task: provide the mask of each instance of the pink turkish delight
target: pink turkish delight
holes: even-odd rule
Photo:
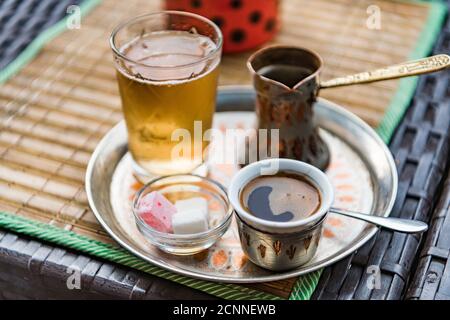
[[[149,226],[158,231],[162,232],[171,233],[173,232],[172,223],[172,215],[176,213],[177,209],[170,201],[158,192],[154,191],[147,194],[141,198],[138,204],[138,214]]]

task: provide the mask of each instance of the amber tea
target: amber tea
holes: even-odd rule
[[[140,34],[128,42],[124,42],[119,49],[123,59],[117,63],[117,75],[123,111],[128,133],[128,146],[138,171],[144,171],[150,175],[160,175],[191,172],[204,162],[203,152],[207,146],[201,136],[194,135],[194,122],[201,123],[203,132],[211,127],[214,114],[220,52],[219,44],[208,36],[198,33],[198,27],[187,30],[159,30]],[[186,129],[190,134],[190,156],[178,155],[174,157],[173,150],[180,140],[174,139],[173,134],[178,129]],[[200,156],[193,148],[200,145]]]

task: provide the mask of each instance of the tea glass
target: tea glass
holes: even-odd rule
[[[137,177],[145,182],[151,177],[170,174],[189,173],[205,164],[205,150],[208,144],[203,138],[202,132],[211,128],[215,105],[219,62],[221,58],[222,36],[219,28],[208,19],[192,13],[173,11],[164,11],[136,17],[117,26],[112,33],[110,43],[114,58],[123,111],[128,133],[128,147],[133,159],[133,167]],[[127,51],[133,43],[150,35],[172,32],[179,34],[180,31],[209,38],[214,46],[212,50],[192,62],[169,65],[154,62],[149,63],[144,60],[127,56]],[[173,55],[182,54],[176,50],[181,50],[178,45],[173,45]],[[185,144],[178,151],[181,142]],[[146,50],[146,46],[142,44],[142,50]]]

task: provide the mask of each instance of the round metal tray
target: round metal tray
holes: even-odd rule
[[[163,253],[148,243],[137,230],[128,205],[132,180],[130,157],[127,151],[127,137],[125,125],[122,121],[110,131],[98,145],[89,162],[86,177],[86,189],[89,203],[96,217],[103,227],[120,245],[146,261],[177,273],[192,277],[213,281],[241,283],[266,282],[284,279],[308,273],[334,263],[352,253],[369,240],[377,230],[374,226],[348,218],[330,215],[317,254],[309,263],[296,269],[277,273],[268,271],[255,266],[242,255],[236,233],[233,226],[227,236],[205,254],[191,257],[178,257]],[[388,217],[393,206],[397,191],[397,174],[395,164],[389,150],[374,130],[356,116],[339,106],[324,99],[319,99],[315,105],[315,120],[321,128],[320,133],[332,148],[332,163],[327,173],[338,190],[337,199],[334,205]],[[219,87],[217,102],[218,119],[226,115],[226,122],[240,121],[248,124],[254,116],[254,93],[251,87],[243,86]]]

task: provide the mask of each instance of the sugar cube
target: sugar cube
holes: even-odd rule
[[[177,211],[176,207],[166,198],[159,192],[154,191],[149,193],[142,197],[138,204],[138,213],[147,224],[156,230],[162,232],[173,233],[172,222],[172,217]]]
[[[208,230],[208,204],[206,199],[201,197],[189,198],[191,199],[180,200],[175,202],[175,206],[178,212],[172,216],[172,225],[174,233],[179,234],[190,234],[202,232]]]
[[[189,211],[194,209],[199,212],[200,212],[203,217],[204,215],[205,219],[207,219],[208,213],[208,204],[206,199],[202,197],[195,197],[186,199],[182,200],[179,200],[175,202],[175,206],[177,210],[177,212],[182,213],[180,212]]]
[[[173,230],[175,234],[191,234],[203,232],[208,230],[208,222],[204,215],[199,211],[192,209],[188,211],[178,212],[172,216],[172,224]]]

